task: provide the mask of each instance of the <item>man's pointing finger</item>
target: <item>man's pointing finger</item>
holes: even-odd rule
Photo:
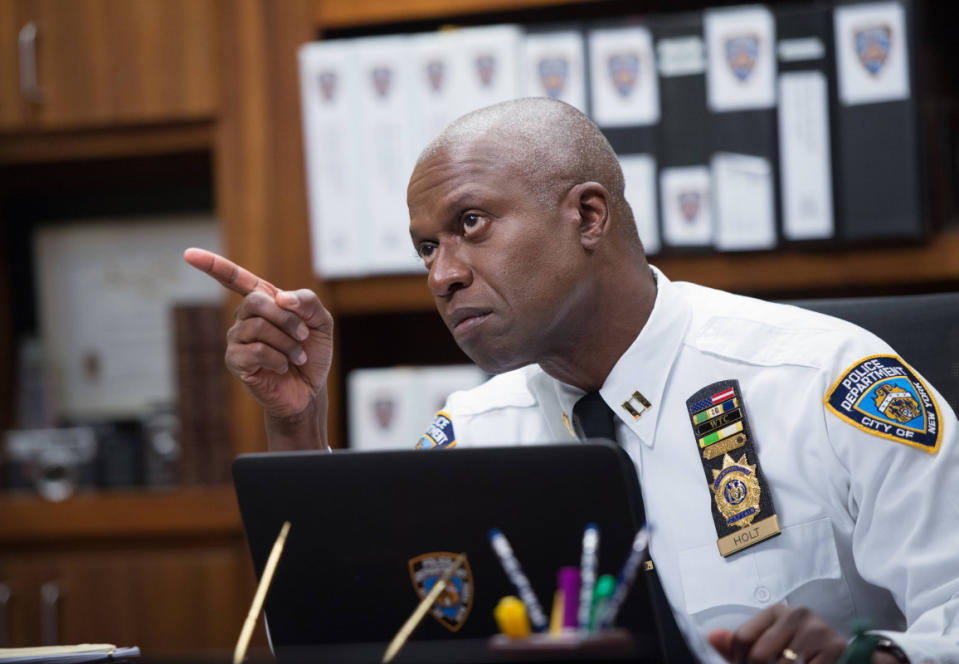
[[[273,297],[277,294],[278,290],[275,286],[229,260],[217,254],[203,249],[189,248],[184,253],[184,260],[193,267],[209,275],[218,281],[224,286],[244,296],[254,291],[260,291]]]

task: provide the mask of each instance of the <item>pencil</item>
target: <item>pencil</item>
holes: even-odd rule
[[[279,534],[275,541],[267,561],[248,614],[241,631],[234,653],[233,664],[240,664],[245,658],[256,620],[262,608],[264,601],[290,529],[290,521],[284,521]]]

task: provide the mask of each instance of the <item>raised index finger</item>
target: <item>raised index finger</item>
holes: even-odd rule
[[[274,297],[279,290],[269,282],[260,278],[251,272],[229,260],[215,253],[200,248],[189,248],[184,253],[184,260],[193,267],[208,274],[226,287],[244,296],[254,291],[259,291]]]

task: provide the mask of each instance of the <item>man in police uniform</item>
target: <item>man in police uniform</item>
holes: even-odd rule
[[[453,395],[418,444],[422,447],[565,441],[586,438],[584,407],[613,414],[613,434],[636,462],[648,519],[655,526],[650,551],[674,616],[693,655],[704,662],[835,661],[848,645],[851,619],[868,616],[883,638],[871,661],[959,661],[959,500],[950,489],[959,485],[956,417],[940,395],[878,338],[852,325],[806,311],[673,281],[647,264],[624,193],[623,177],[614,153],[597,128],[577,110],[558,102],[536,99],[500,104],[463,117],[425,148],[408,188],[412,240],[429,270],[428,283],[440,314],[465,352],[482,368],[498,375],[483,386]],[[326,447],[326,382],[332,350],[332,319],[311,290],[281,291],[221,257],[191,249],[186,260],[245,296],[228,336],[227,364],[264,408],[271,449]]]

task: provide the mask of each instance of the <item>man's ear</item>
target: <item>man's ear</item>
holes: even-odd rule
[[[567,199],[571,207],[575,208],[575,214],[577,215],[580,240],[586,250],[595,250],[608,234],[610,227],[610,196],[605,187],[596,182],[586,182],[575,185],[570,191]]]

